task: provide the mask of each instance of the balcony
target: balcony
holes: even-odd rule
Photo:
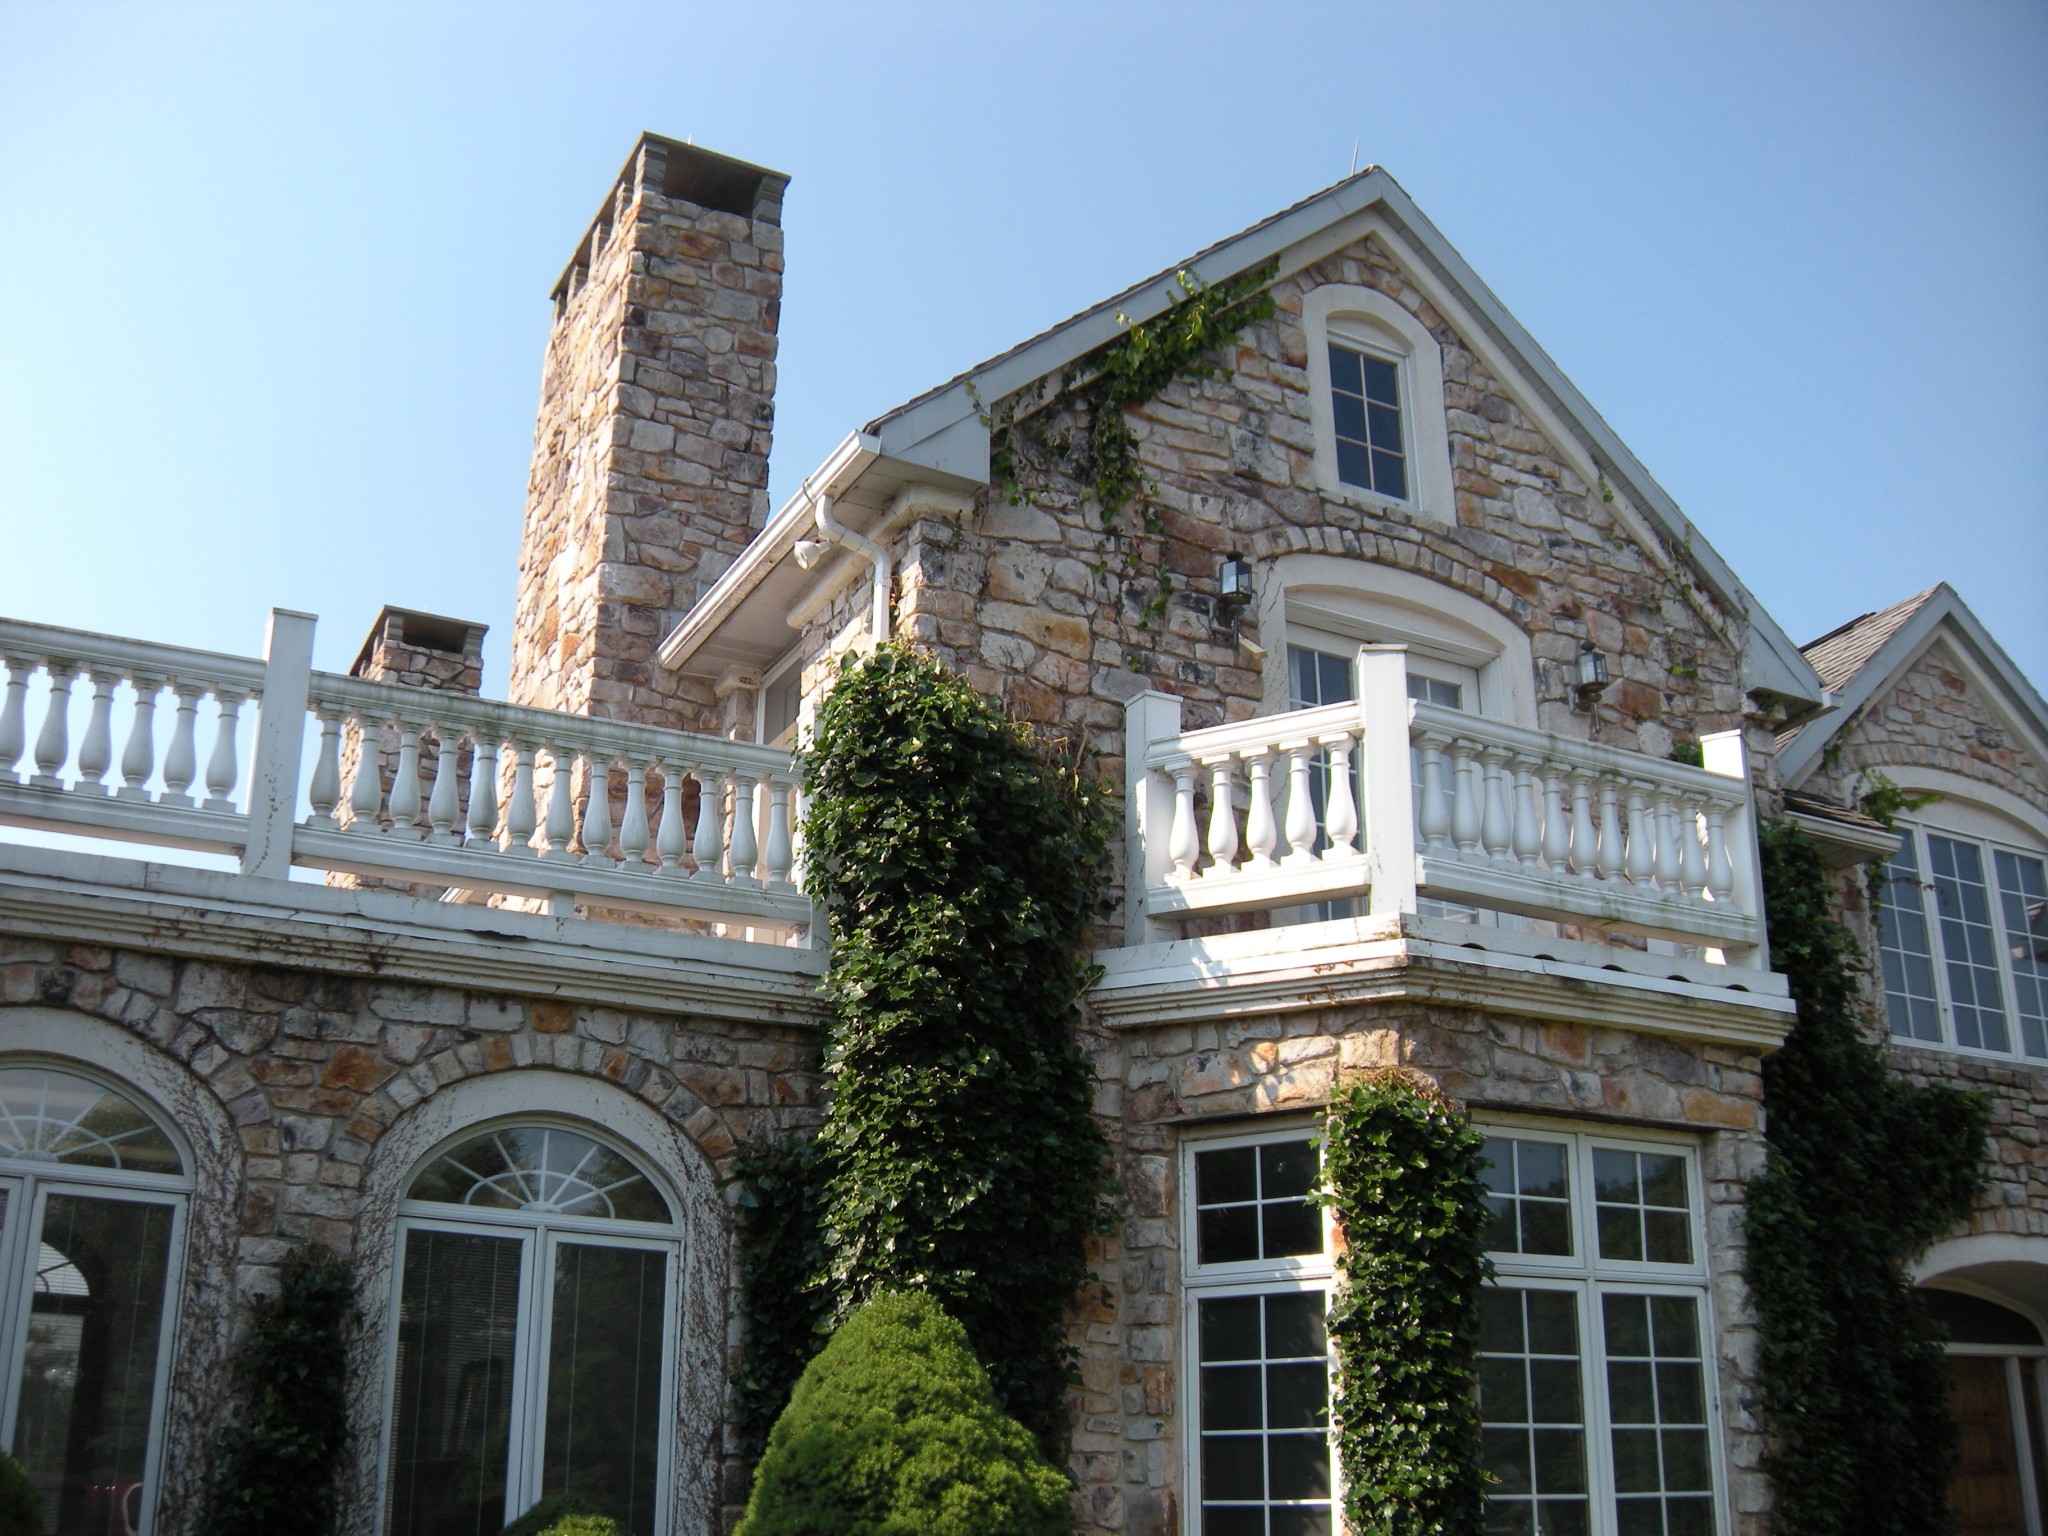
[[[789,947],[808,945],[811,905],[792,884],[795,771],[788,753],[731,741],[330,674],[311,668],[313,618],[275,610],[264,658],[232,656],[0,619],[6,690],[0,709],[0,825],[224,856],[241,875],[284,880],[295,870],[356,875],[439,892],[444,903],[479,905],[507,897],[515,908],[566,918],[580,900],[586,912],[695,925],[698,932]]]

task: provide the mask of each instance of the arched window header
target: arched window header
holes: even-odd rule
[[[407,1193],[409,1199],[489,1210],[668,1224],[674,1219],[667,1201],[642,1171],[620,1153],[583,1133],[552,1125],[500,1126],[466,1139],[435,1157],[415,1176]]]
[[[1302,321],[1306,335],[1317,482],[1326,495],[1371,506],[1396,507],[1439,521],[1455,521],[1444,399],[1440,345],[1410,312],[1378,290],[1352,285],[1326,285],[1310,291],[1303,300]]]
[[[0,1158],[169,1175],[183,1174],[183,1162],[173,1142],[140,1105],[125,1095],[92,1079],[45,1066],[27,1065],[0,1069]]]

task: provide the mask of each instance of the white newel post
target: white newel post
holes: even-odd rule
[[[1360,647],[1357,670],[1361,727],[1369,914],[1376,916],[1416,911],[1416,847],[1410,747],[1410,708],[1406,679],[1406,647],[1396,645],[1367,645]]]
[[[1126,701],[1125,710],[1126,813],[1125,924],[1126,943],[1136,945],[1173,938],[1171,926],[1150,920],[1147,895],[1150,885],[1164,882],[1172,868],[1171,836],[1177,800],[1172,782],[1147,767],[1154,745],[1180,736],[1181,708],[1179,699],[1149,689]]]
[[[1753,950],[1730,946],[1724,957],[1736,963],[1767,966],[1769,953],[1758,839],[1758,820],[1742,730],[1734,730],[1701,736],[1703,766],[1709,772],[1742,783],[1742,803],[1723,828],[1726,851],[1733,872],[1733,904],[1753,921],[1758,945]]]
[[[240,865],[242,873],[281,880],[289,877],[303,738],[308,705],[315,615],[273,608],[270,616],[264,676],[251,762],[247,834]],[[364,752],[374,774],[374,756],[366,731]]]

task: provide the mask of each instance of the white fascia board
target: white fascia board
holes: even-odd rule
[[[1817,768],[1830,741],[1874,698],[1895,685],[1945,626],[1961,644],[1967,659],[1977,663],[1992,694],[2001,695],[2016,724],[2031,737],[2037,757],[2048,767],[2048,704],[1949,584],[1944,583],[1836,694],[1836,711],[1802,729],[1777,759],[1783,784],[1795,789]]]
[[[788,554],[811,527],[816,495],[835,495],[857,478],[882,454],[877,438],[858,431],[849,434],[771,519],[660,645],[656,656],[665,667],[677,671],[713,633],[734,614],[775,565]]]

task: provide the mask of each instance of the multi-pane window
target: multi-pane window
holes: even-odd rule
[[[1309,1201],[1319,1181],[1318,1151],[1306,1131],[1191,1142],[1185,1159],[1188,1352],[1192,1362],[1192,1530],[1199,1536],[1333,1536],[1334,1479],[1329,1435],[1329,1360],[1324,1318],[1330,1269],[1322,1212]]]
[[[1332,414],[1338,475],[1343,482],[1400,500],[1408,499],[1408,476],[1397,363],[1333,341],[1328,346],[1332,396]]]
[[[1488,1243],[1499,1278],[1481,1296],[1480,1396],[1489,1487],[1486,1528],[1490,1536],[1718,1536],[1720,1523],[1697,1169],[1689,1148],[1504,1128],[1487,1137],[1485,1177],[1493,1220]]]
[[[1899,851],[1887,863],[1880,912],[1880,959],[1891,1032],[1897,1039],[2048,1059],[2048,864],[2037,854],[1920,827],[1906,826]]]

